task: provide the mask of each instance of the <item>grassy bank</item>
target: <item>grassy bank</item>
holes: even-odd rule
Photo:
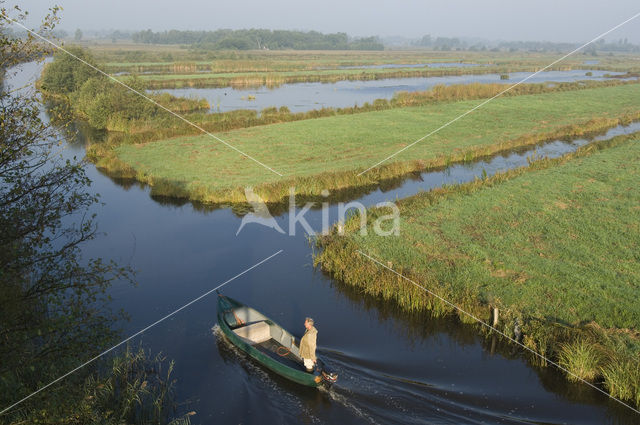
[[[390,64],[414,64],[434,62],[447,62],[537,64],[543,66],[558,58],[554,55],[533,52],[525,53],[453,51],[409,50],[365,51],[300,51],[286,50],[218,51],[195,49],[186,49],[173,45],[154,45],[129,43],[114,45],[87,45],[97,59],[107,66],[106,72],[173,72],[171,65],[175,63],[193,64],[198,67],[192,70],[215,72],[255,72],[309,70],[320,68],[334,69],[343,66],[362,66]],[[604,64],[616,63],[630,56],[602,57]],[[576,65],[583,64],[586,57],[578,55],[567,60],[568,64]],[[185,69],[178,72],[190,72]]]
[[[478,101],[445,102],[418,107],[408,107],[352,115],[338,116],[236,130],[220,134],[223,139],[284,174],[285,178],[280,178],[207,136],[187,136],[149,143],[132,145],[95,145],[87,152],[97,165],[118,176],[136,178],[151,185],[155,194],[188,198],[208,203],[225,202],[243,202],[242,186],[254,186],[266,201],[278,202],[288,196],[288,187],[294,183],[299,194],[318,195],[323,188],[339,189],[366,185],[412,172],[446,165],[454,161],[462,161],[560,137],[574,137],[608,128],[621,122],[640,118],[636,100],[640,90],[638,84],[574,91],[498,98],[476,113],[471,114],[394,158],[394,162],[359,177],[357,173],[473,107]]]
[[[514,325],[517,318],[522,332],[522,342],[534,350],[553,359],[581,378],[602,383],[611,395],[640,405],[640,333],[640,306],[637,301],[640,290],[640,226],[640,134],[590,144],[563,158],[537,161],[526,167],[467,184],[434,190],[397,202],[400,212],[400,237],[377,237],[370,228],[376,217],[386,211],[370,210],[367,216],[369,233],[365,237],[358,232],[359,218],[346,222],[344,237],[334,233],[317,240],[321,250],[314,261],[341,281],[369,294],[394,302],[407,311],[429,310],[440,315],[454,313],[452,308],[357,253],[361,250],[480,318],[490,322],[492,308],[499,308],[498,329],[515,338]],[[458,313],[464,323],[476,323],[467,316]]]

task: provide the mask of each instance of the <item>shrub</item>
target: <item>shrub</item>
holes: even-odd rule
[[[69,94],[79,89],[89,78],[100,76],[98,72],[86,65],[80,62],[75,58],[64,52],[59,51],[54,56],[54,61],[47,65],[43,74],[42,83],[42,88],[53,93],[60,94]],[[71,47],[67,50],[77,57],[91,64],[95,64],[91,55],[86,51],[80,48]]]

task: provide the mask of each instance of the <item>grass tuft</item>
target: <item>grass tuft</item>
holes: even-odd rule
[[[594,344],[581,339],[570,343],[562,344],[559,354],[558,363],[568,371],[567,378],[571,381],[576,382],[581,380],[594,381],[600,372],[600,367],[602,360],[601,356],[598,350],[592,345]]]

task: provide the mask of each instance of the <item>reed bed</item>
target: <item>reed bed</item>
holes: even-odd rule
[[[516,72],[536,72],[540,67],[536,66],[516,65],[500,66],[492,65],[488,66],[463,68],[454,67],[448,68],[403,68],[381,69],[342,69],[286,72],[277,72],[227,73],[220,74],[210,73],[203,73],[187,75],[178,73],[168,74],[149,74],[139,76],[147,89],[198,88],[221,88],[225,87],[242,88],[252,88],[263,87],[274,88],[285,84],[319,82],[324,83],[333,83],[341,81],[371,81],[395,78],[418,78],[490,74],[497,73],[507,77],[501,79],[508,79],[508,74]],[[581,65],[570,67],[558,65],[547,70],[565,71],[575,69],[594,69]]]

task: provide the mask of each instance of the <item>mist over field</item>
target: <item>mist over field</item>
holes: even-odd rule
[[[60,28],[70,32],[76,29],[162,30],[177,29],[202,30],[254,28],[312,30],[328,33],[345,32],[353,36],[369,36],[418,38],[426,34],[448,37],[481,38],[488,40],[523,40],[565,42],[585,42],[616,25],[640,11],[637,1],[624,0],[605,3],[601,2],[569,0],[560,2],[544,0],[535,3],[492,0],[481,2],[465,0],[455,2],[439,1],[424,2],[407,0],[396,2],[361,0],[349,1],[327,0],[321,3],[291,0],[216,2],[157,0],[93,2],[78,0],[32,0],[29,5],[33,22],[40,20],[48,8],[56,4],[63,8],[63,21]],[[626,39],[634,43],[640,42],[640,23],[632,23],[610,35],[609,39]]]

